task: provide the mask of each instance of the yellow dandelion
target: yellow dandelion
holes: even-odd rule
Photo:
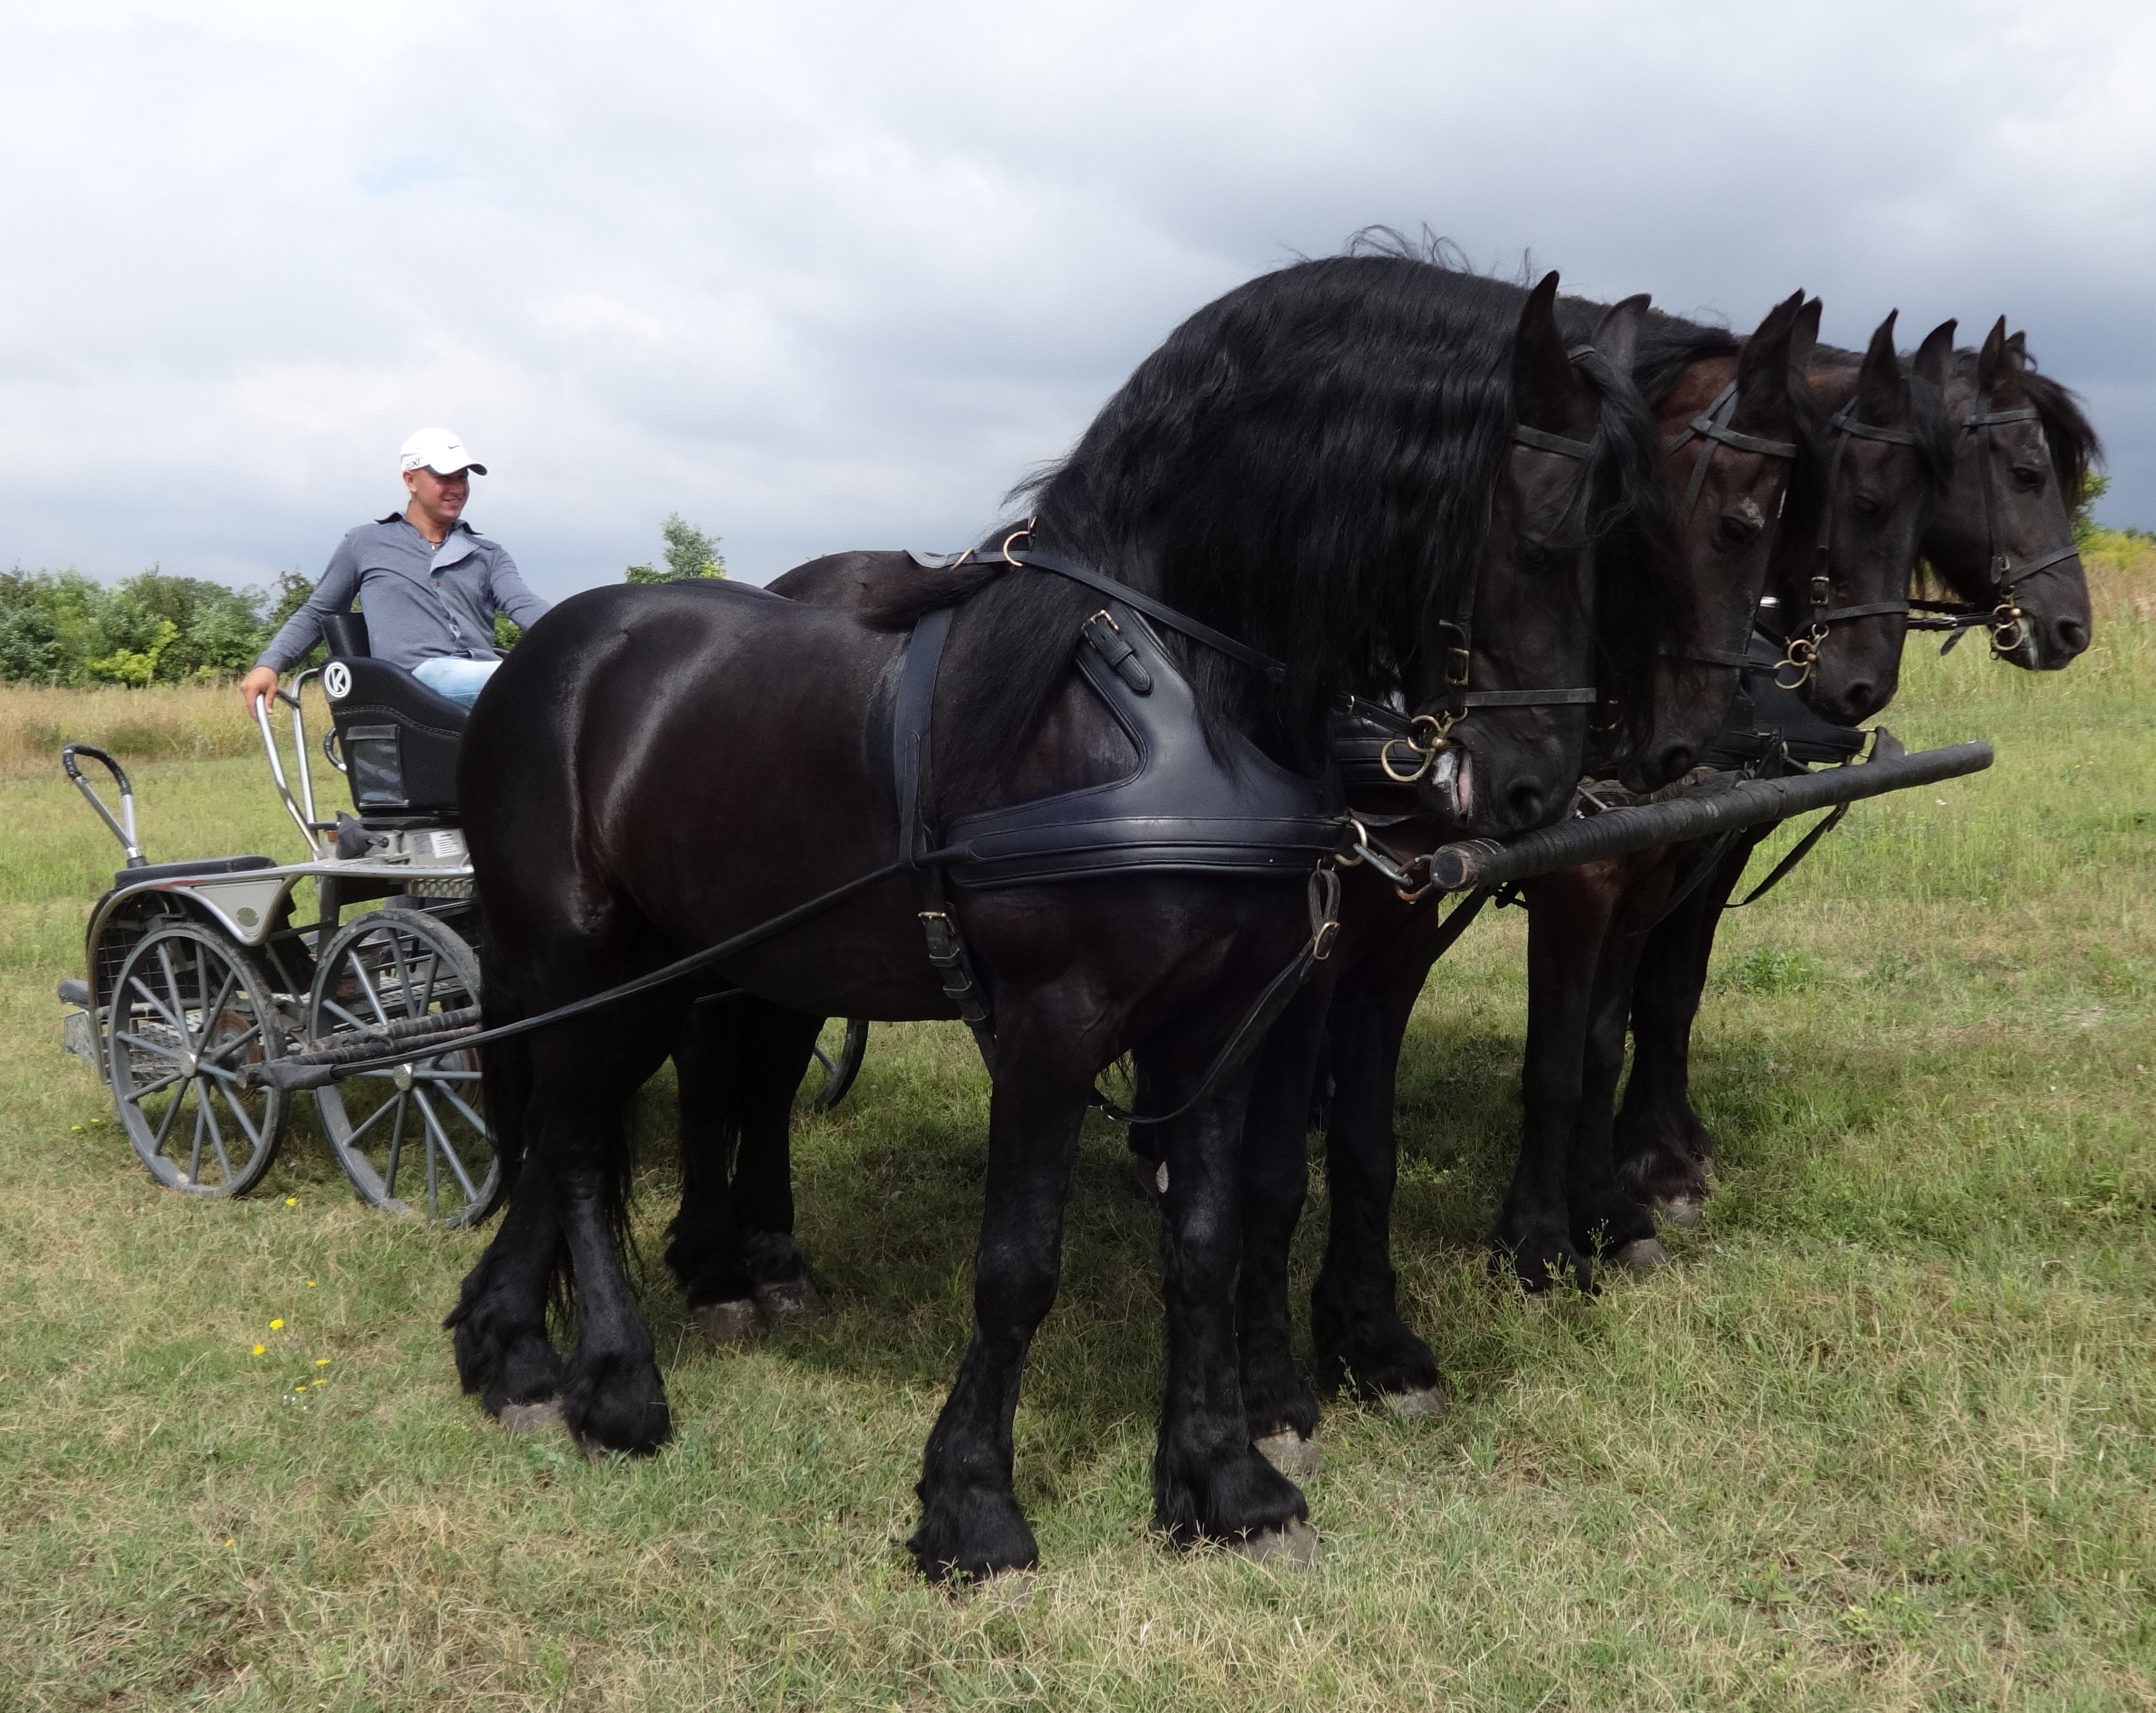
[[[234,1539],[228,1539],[224,1545],[229,1548],[236,1546],[236,1541]]]
[[[282,1317],[273,1319],[270,1323],[270,1328],[273,1331],[283,1330],[285,1323]]]
[[[331,1359],[326,1358],[316,1358],[314,1364],[318,1367],[325,1367],[330,1365]]]
[[[252,1354],[257,1357],[260,1357],[265,1353],[266,1346],[260,1343],[257,1343],[252,1346]]]
[[[287,1208],[297,1207],[297,1197],[287,1197],[284,1203]]]
[[[309,1279],[305,1281],[305,1288],[316,1288],[316,1281],[312,1279]]]
[[[295,1392],[303,1392],[307,1389],[308,1383],[305,1382],[295,1382]]]

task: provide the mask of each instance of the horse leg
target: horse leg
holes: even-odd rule
[[[1434,1416],[1444,1408],[1444,1385],[1434,1353],[1397,1313],[1397,1276],[1390,1259],[1390,1214],[1397,1183],[1397,1147],[1394,1121],[1399,1059],[1412,1010],[1435,959],[1426,946],[1410,946],[1373,979],[1362,971],[1342,982],[1329,1020],[1334,1086],[1325,1149],[1331,1214],[1325,1256],[1312,1296],[1312,1326],[1321,1387],[1387,1403],[1409,1416]]]
[[[490,1415],[551,1403],[559,1393],[563,1366],[547,1335],[547,1292],[561,1261],[561,1233],[543,1172],[530,1157],[533,1073],[529,1039],[514,1037],[483,1049],[486,1106],[509,1191],[502,1223],[461,1285],[458,1303],[443,1324],[453,1332],[453,1348],[460,1382],[466,1393],[478,1393]],[[489,941],[482,941],[488,1025],[508,1023],[517,1016],[511,975]]]
[[[1530,881],[1525,890],[1530,911],[1528,1026],[1522,1073],[1523,1121],[1518,1161],[1495,1232],[1495,1246],[1510,1260],[1521,1283],[1530,1290],[1546,1290],[1558,1273],[1567,1274],[1584,1289],[1591,1287],[1592,1270],[1585,1254],[1574,1242],[1565,1184],[1573,1126],[1579,1105],[1589,1011],[1618,888],[1605,864],[1585,864]]]
[[[1069,1050],[1076,1029],[1061,1028],[1008,1003],[1000,1013],[983,1222],[974,1262],[974,1326],[957,1377],[927,1443],[918,1492],[923,1515],[907,1548],[932,1582],[1029,1567],[1039,1562],[1035,1539],[1013,1492],[1013,1423],[1026,1352],[1058,1290],[1065,1195],[1091,1081],[1091,1066]]]
[[[1595,975],[1583,1049],[1580,1095],[1573,1126],[1566,1188],[1575,1245],[1584,1254],[1599,1250],[1621,1265],[1636,1269],[1667,1264],[1669,1258],[1656,1239],[1653,1217],[1629,1197],[1617,1182],[1612,1152],[1614,1104],[1623,1063],[1627,1023],[1636,974],[1648,936],[1625,930],[1621,925],[1609,936]],[[1677,866],[1666,854],[1657,866],[1644,865],[1628,888],[1624,907],[1635,921],[1650,915],[1666,900]]]
[[[742,1076],[743,1009],[756,1002],[741,995],[692,1003],[686,1010],[672,1051],[676,1069],[681,1192],[680,1208],[669,1229],[665,1260],[682,1287],[693,1322],[708,1340],[721,1347],[751,1341],[763,1328],[731,1187],[731,1157],[741,1142],[737,1087]]]
[[[533,1156],[544,1165],[572,1269],[578,1337],[562,1385],[562,1418],[580,1444],[602,1449],[648,1454],[670,1437],[670,1421],[653,1344],[623,1264],[619,1235],[625,1224],[629,1154],[624,1119],[628,1100],[665,1059],[680,1033],[680,1002],[660,993],[621,1003],[609,1010],[552,1026],[533,1038],[537,1123]]]
[[[1302,1492],[1255,1449],[1240,1380],[1235,1318],[1237,1278],[1243,1244],[1244,1194],[1240,1178],[1250,1080],[1247,1072],[1196,1109],[1162,1126],[1170,1177],[1165,1198],[1163,1290],[1168,1314],[1168,1363],[1152,1476],[1155,1524],[1181,1545],[1213,1539],[1265,1559],[1282,1555],[1306,1562],[1315,1546]],[[1163,1100],[1178,1101],[1178,1077],[1162,1076]]]
[[[1256,1056],[1246,1119],[1243,1198],[1243,1255],[1235,1296],[1242,1395],[1253,1434],[1266,1456],[1290,1475],[1316,1474],[1322,1465],[1314,1444],[1319,1415],[1317,1402],[1298,1372],[1292,1354],[1288,1274],[1290,1249],[1307,1192],[1306,1137],[1312,1082],[1324,1033],[1330,982],[1308,982],[1268,1033]]]
[[[825,1019],[751,998],[743,1021],[739,1141],[731,1193],[757,1302],[767,1320],[780,1321],[812,1319],[823,1307],[793,1234],[795,1215],[791,1180],[790,1140],[793,1105]]]
[[[1743,834],[1717,869],[1652,932],[1643,951],[1634,987],[1631,1014],[1633,1063],[1612,1136],[1617,1180],[1630,1198],[1672,1224],[1694,1224],[1710,1189],[1706,1169],[1713,1155],[1713,1140],[1689,1101],[1689,1045],[1722,910],[1759,839]]]

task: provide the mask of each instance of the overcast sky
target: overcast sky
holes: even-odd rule
[[[2138,3],[1434,3],[636,5],[6,3],[0,88],[0,562],[125,576],[148,564],[244,583],[321,567],[343,530],[401,501],[394,452],[413,427],[446,423],[490,464],[468,513],[555,597],[655,557],[670,510],[721,536],[732,567],[759,580],[816,553],[851,546],[954,546],[973,536],[1015,479],[1065,448],[1115,386],[1181,317],[1236,282],[1378,222],[1454,238],[1479,264],[1512,272],[1527,250],[1575,290],[1751,322],[1799,285],[1825,295],[1827,338],[1856,345],[1897,305],[1907,345],[1950,315],[1971,343],[2004,311],[2050,372],[2084,393],[2110,449],[2112,522],[2156,523],[2156,7]]]

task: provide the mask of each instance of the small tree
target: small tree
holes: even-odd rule
[[[706,534],[673,512],[662,525],[664,570],[649,564],[629,566],[625,581],[633,583],[654,583],[691,577],[726,577],[725,561],[718,551],[719,536]]]
[[[2076,546],[2085,549],[2089,546],[2100,526],[2093,517],[2093,507],[2111,485],[2111,479],[2107,474],[2092,470],[2086,476],[2081,500],[2075,510],[2072,524]]]

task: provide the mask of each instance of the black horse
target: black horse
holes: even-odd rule
[[[1555,276],[1532,295],[1405,262],[1342,258],[1267,275],[1200,312],[1132,377],[1070,457],[1034,490],[1033,549],[1140,592],[1118,603],[1061,576],[983,558],[894,575],[852,608],[725,586],[597,591],[565,603],[526,636],[475,711],[462,754],[461,800],[490,935],[485,1004],[492,1023],[588,998],[887,865],[902,824],[891,755],[916,623],[950,612],[920,806],[928,827],[1124,778],[1141,762],[1098,664],[1073,671],[1075,649],[1113,649],[1096,623],[1120,612],[1139,677],[1190,705],[1220,777],[1324,767],[1328,710],[1345,693],[1419,710],[1449,705],[1460,616],[1474,603],[1470,680],[1499,691],[1548,683],[1585,655],[1589,601],[1574,597],[1598,533],[1604,574],[1648,559],[1620,551],[1630,500],[1654,481],[1652,424],[1623,388],[1599,389],[1571,358],[1551,310]],[[1035,1545],[1011,1491],[1011,1421],[1027,1344],[1055,1294],[1064,1182],[1095,1074],[1127,1050],[1166,1116],[1169,1366],[1153,1479],[1156,1521],[1178,1540],[1277,1541],[1307,1515],[1302,1495],[1254,1452],[1236,1379],[1232,1316],[1246,1066],[1220,1067],[1223,1044],[1312,934],[1302,886],[1237,874],[1128,871],[1059,883],[966,886],[963,869],[941,918],[962,935],[993,1024],[993,1091],[973,1338],[925,1457],[914,1557],[932,1578],[1031,1564]],[[494,1410],[558,1396],[567,1425],[590,1444],[645,1451],[670,1430],[662,1383],[620,1261],[626,1099],[678,1041],[694,985],[679,982],[548,1026],[489,1054],[488,1091],[511,1183],[507,1216],[451,1315],[461,1377]],[[715,973],[767,1003],[808,1015],[937,1018],[960,1008],[925,951],[917,883],[896,875],[717,963]],[[1532,707],[1491,711],[1419,807],[1450,828],[1505,833],[1537,823],[1568,802],[1581,735]],[[566,1365],[547,1338],[546,1294],[558,1274],[574,1286],[578,1343]],[[1144,626],[1132,600],[1226,635],[1213,648]],[[1251,649],[1286,663],[1276,676],[1250,664]]]
[[[2056,669],[2070,663],[2090,642],[2090,606],[2083,572],[2074,550],[2072,516],[2101,442],[2072,393],[2030,366],[2023,335],[2009,336],[2002,316],[1979,350],[1954,351],[1946,373],[1943,430],[1952,446],[1951,475],[1918,545],[1922,560],[1961,597],[1977,628],[1989,632],[1997,657],[2027,669]],[[1631,1198],[1666,1219],[1691,1223],[1708,1192],[1713,1138],[1689,1102],[1689,1048],[1716,931],[1754,849],[1774,830],[1768,825],[1734,838],[1707,879],[1648,936],[1629,999],[1634,1060],[1614,1130],[1615,1168]],[[1820,715],[1851,725],[1882,710],[1897,685],[1900,619],[1889,616],[1897,630],[1896,671],[1854,674],[1863,690],[1838,693],[1835,653],[1845,643],[1842,627],[1835,627],[1816,671],[1799,691]],[[1600,1024],[1602,1074],[1614,1089],[1627,1018],[1621,1012]],[[1906,592],[1907,579],[1858,595],[1888,603]],[[1824,350],[1816,361],[1824,372],[1847,369],[1849,355]]]
[[[1336,988],[1314,984],[1269,1042],[1250,1121],[1255,1140],[1246,1206],[1247,1264],[1239,1294],[1245,1398],[1272,1454],[1308,1466],[1318,1406],[1296,1375],[1289,1346],[1287,1245],[1303,1199],[1302,1132],[1317,1069],[1315,1028],[1327,1041],[1332,1092],[1325,1122],[1331,1215],[1325,1260],[1312,1301],[1318,1376],[1325,1391],[1345,1387],[1418,1414],[1438,1406],[1440,1378],[1432,1351],[1398,1314],[1389,1238],[1397,1157],[1392,1125],[1394,1079],[1408,1014],[1432,962],[1466,923],[1475,905],[1441,919],[1434,898],[1405,901],[1365,874],[1351,881]],[[1607,723],[1591,745],[1595,761],[1647,787],[1692,765],[1714,733],[1735,684],[1734,660],[1765,575],[1772,522],[1781,510],[1799,399],[1791,370],[1812,342],[1799,292],[1769,314],[1747,351],[1727,336],[1704,355],[1687,346],[1672,361],[1669,319],[1654,316],[1634,371],[1650,377],[1666,427],[1679,439],[1665,467],[1665,505],[1683,533],[1670,544],[1671,571],[1694,632],[1689,643],[1662,638],[1630,670],[1648,668],[1646,721]],[[1523,1254],[1570,1247],[1562,1195],[1543,1209],[1516,1193],[1520,1226],[1512,1240]],[[1414,849],[1435,830],[1412,818],[1378,836]],[[1574,335],[1609,312],[1575,301],[1562,306]],[[1697,418],[1712,432],[1681,431]]]

